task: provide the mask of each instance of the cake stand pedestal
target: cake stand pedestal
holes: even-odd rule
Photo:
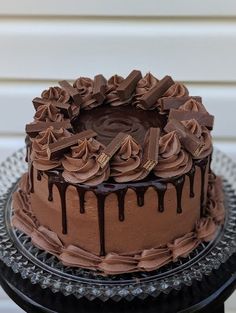
[[[107,313],[140,313],[169,312],[173,313],[177,312],[186,313],[198,312],[211,313],[224,313],[224,301],[232,294],[236,287],[236,255],[234,254],[230,259],[217,270],[214,271],[210,276],[206,276],[202,281],[195,281],[192,286],[187,286],[178,291],[174,291],[167,294],[161,294],[156,298],[145,299],[145,300],[136,299],[130,302],[124,301],[115,302],[111,300],[104,302],[97,300],[91,301],[84,299],[77,299],[72,295],[66,296],[61,293],[54,294],[49,288],[43,289],[38,285],[33,285],[28,279],[24,280],[20,274],[16,274],[7,266],[0,262],[0,283],[2,287],[15,303],[28,313],[40,313],[44,312],[53,313]]]
[[[226,216],[224,225],[219,229],[215,239],[208,244],[202,243],[187,257],[176,262],[168,264],[160,269],[152,272],[143,272],[126,274],[114,276],[105,276],[88,270],[64,266],[56,257],[33,246],[29,237],[11,226],[11,218],[13,213],[12,202],[12,195],[16,188],[19,177],[27,170],[24,160],[25,153],[22,149],[6,160],[0,167],[0,283],[8,295],[23,309],[29,313],[45,312],[58,313],[145,313],[174,313],[178,312],[187,313],[193,312],[224,313],[224,301],[232,294],[236,287],[236,166],[225,154],[215,150],[213,157],[213,170],[224,178],[223,183],[225,198]]]

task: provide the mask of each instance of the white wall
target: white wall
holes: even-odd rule
[[[30,0],[8,0],[0,2],[0,153],[0,161],[23,145],[25,123],[31,121],[33,113],[32,98],[39,95],[43,89],[61,79],[73,79],[81,75],[92,75],[101,72],[108,76],[116,72],[125,75],[133,68],[139,68],[144,71],[151,71],[159,77],[169,73],[177,80],[181,80],[185,82],[193,95],[202,95],[207,109],[216,116],[214,135],[215,144],[236,160],[236,68],[235,64],[236,50],[236,0],[190,0],[166,1],[148,0],[144,1],[122,0],[117,1],[105,0],[42,0],[37,2]],[[0,302],[0,312],[17,312],[2,294]],[[227,306],[236,312],[236,295]]]

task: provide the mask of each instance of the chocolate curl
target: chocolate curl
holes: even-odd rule
[[[204,144],[201,140],[194,135],[180,122],[176,120],[172,119],[167,124],[164,130],[167,132],[176,131],[181,143],[187,151],[189,151],[193,156],[198,157]]]
[[[99,74],[94,77],[94,78],[93,96],[99,104],[102,104],[105,99],[105,93],[106,89],[107,81],[103,75]]]
[[[214,121],[214,116],[207,113],[192,111],[186,111],[171,109],[169,115],[169,119],[174,119],[179,121],[183,121],[187,120],[194,119],[202,126],[205,126],[211,130],[213,129]]]
[[[59,84],[62,88],[66,90],[72,98],[74,102],[77,106],[80,106],[82,103],[82,97],[76,88],[73,87],[65,80],[61,81],[60,80]]]
[[[137,70],[133,70],[127,77],[127,78],[122,81],[119,85],[116,90],[119,97],[122,101],[129,99],[132,95],[135,90],[136,86],[138,82],[142,77],[142,76],[141,72]]]
[[[191,99],[193,99],[201,103],[202,103],[202,98],[198,96],[185,96],[181,97],[166,97],[159,99],[159,102],[163,111],[172,109],[177,109],[186,102]]]
[[[160,133],[160,129],[158,128],[150,128],[148,132],[147,133],[145,140],[147,142],[147,146],[145,147],[144,154],[144,159],[142,167],[147,171],[149,172],[157,165],[158,161],[159,145]]]
[[[91,138],[96,136],[98,134],[92,130],[86,130],[84,131],[66,138],[60,140],[51,144],[49,144],[47,151],[49,159],[51,160],[55,159],[59,157],[64,153],[72,146],[77,145],[79,140],[83,140],[87,138]]]
[[[166,76],[158,82],[157,85],[150,90],[146,93],[140,98],[140,102],[142,105],[144,107],[148,109],[149,109],[156,103],[158,99],[162,97],[167,90],[174,84],[174,82],[170,76]]]
[[[39,122],[28,124],[27,124],[25,129],[27,134],[32,138],[36,137],[41,131],[43,131],[52,126],[54,129],[58,129],[63,128],[68,130],[72,130],[73,129],[71,124],[69,121],[57,122],[43,122],[39,121]]]
[[[129,135],[121,132],[122,133],[118,133],[116,137],[110,142],[100,155],[97,160],[101,167],[103,169],[112,157],[118,150],[121,146],[124,141]]]
[[[72,112],[71,105],[68,103],[64,103],[56,101],[42,99],[37,97],[32,100],[35,110],[37,111],[38,107],[42,105],[46,105],[50,103],[52,103],[55,107],[59,109],[62,114],[66,117],[71,118],[73,113]]]

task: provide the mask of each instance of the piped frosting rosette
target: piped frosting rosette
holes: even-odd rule
[[[99,104],[95,98],[93,97],[93,93],[94,81],[91,79],[87,77],[80,77],[75,81],[73,85],[78,91],[82,98],[82,101],[81,108],[86,110],[94,108],[98,106]]]
[[[43,131],[39,133],[39,135],[35,137],[37,138],[32,139],[32,150],[31,155],[30,157],[33,164],[36,169],[44,171],[52,169],[57,167],[61,165],[61,159],[51,160],[50,159],[48,155],[48,148],[49,144],[51,144],[71,136],[71,133],[65,129],[61,128],[62,129],[54,129],[52,125],[50,127]]]
[[[141,170],[140,166],[142,158],[142,149],[140,145],[131,137],[133,136],[127,136],[117,153],[114,156],[111,161],[111,175],[116,182],[125,182],[135,180],[140,176],[142,170]]]
[[[109,163],[102,169],[97,161],[98,156],[104,148],[104,146],[96,140],[92,138],[79,141],[77,146],[72,147],[70,153],[65,155],[65,158],[61,161],[64,168],[62,175],[66,181],[74,184],[79,183],[84,183],[91,186],[99,184],[109,178],[110,172]]]
[[[159,155],[158,163],[154,169],[154,172],[156,176],[164,178],[169,178],[175,176],[182,175],[190,171],[192,164],[192,159],[189,153],[181,147],[181,144],[177,135],[175,131],[170,132],[164,135],[160,138]]]

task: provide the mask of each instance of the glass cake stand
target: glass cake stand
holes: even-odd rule
[[[124,303],[136,301],[143,301],[147,299],[160,299],[177,293],[200,282],[209,284],[210,278],[215,272],[219,273],[223,265],[230,263],[233,267],[236,262],[235,254],[236,250],[236,166],[229,157],[218,150],[214,150],[212,166],[215,173],[223,177],[223,183],[225,194],[226,217],[224,226],[219,229],[216,237],[211,243],[199,245],[188,257],[167,265],[158,270],[148,273],[144,272],[112,276],[104,276],[89,270],[66,267],[53,256],[33,246],[28,236],[13,228],[11,222],[12,210],[12,194],[16,188],[19,177],[28,169],[25,160],[25,152],[22,148],[0,165],[0,251],[1,271],[11,271],[19,279],[37,290],[47,290],[48,294],[61,295],[64,299],[72,297],[78,301],[87,301],[95,303],[110,302]],[[235,268],[229,277],[235,277]],[[219,275],[213,279],[216,284]],[[58,312],[50,310],[45,312]]]

